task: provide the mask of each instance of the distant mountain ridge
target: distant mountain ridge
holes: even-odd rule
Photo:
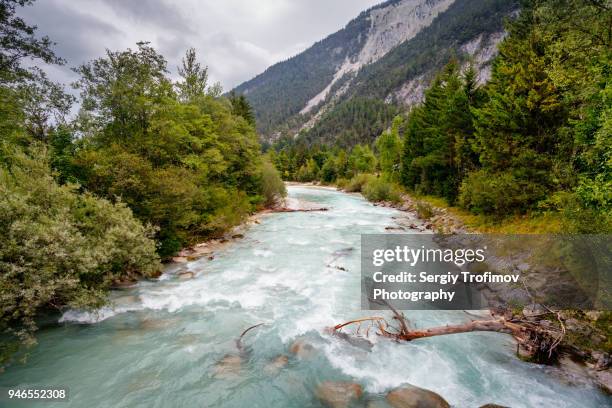
[[[496,54],[497,45],[504,35],[503,20],[518,8],[516,1],[500,0],[390,0],[363,12],[343,28],[294,57],[274,65],[261,74],[235,88],[235,92],[245,94],[255,109],[259,130],[266,140],[275,140],[282,134],[292,135],[299,132],[311,143],[331,143],[342,138],[347,145],[372,139],[387,125],[398,106],[415,104],[421,100],[423,92],[437,71],[454,56],[465,63],[470,60],[478,70],[481,81],[488,78],[491,60]],[[355,115],[372,118],[375,124],[350,130]],[[372,111],[364,100],[373,100]]]

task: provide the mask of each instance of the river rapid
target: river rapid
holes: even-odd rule
[[[385,393],[407,382],[437,392],[455,407],[477,407],[489,402],[512,407],[611,407],[611,399],[589,384],[570,381],[557,369],[523,362],[515,357],[515,344],[510,336],[494,333],[470,333],[437,337],[401,344],[380,338],[369,352],[324,333],[325,327],[370,314],[360,310],[359,246],[361,233],[385,233],[385,227],[396,225],[396,219],[407,215],[393,209],[373,206],[360,197],[322,188],[289,186],[290,200],[305,200],[330,209],[326,212],[269,213],[247,229],[244,238],[234,241],[216,253],[214,259],[203,258],[183,265],[170,265],[159,280],[142,282],[132,288],[113,292],[114,305],[94,313],[66,312],[58,324],[43,328],[38,334],[39,344],[31,352],[26,363],[12,365],[0,377],[0,386],[23,384],[68,386],[70,401],[5,406],[74,407],[322,407],[314,392],[322,381],[348,381],[362,384],[365,394],[359,404],[363,407],[368,400],[378,400],[382,407]],[[469,317],[462,312],[448,311],[408,312],[410,323],[423,327],[466,321]],[[226,355],[238,355],[235,341],[242,331],[257,323],[266,323],[244,335],[242,360],[234,361],[229,371],[217,365]],[[309,356],[297,357],[289,351],[296,339],[314,346]],[[288,355],[288,363],[282,368],[270,367],[270,361],[281,355]],[[182,280],[176,276],[179,267],[196,273],[194,279]]]

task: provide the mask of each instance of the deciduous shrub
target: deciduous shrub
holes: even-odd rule
[[[370,179],[374,177],[373,175],[369,174],[358,174],[352,178],[347,184],[344,191],[351,192],[361,192],[363,187]]]
[[[284,183],[275,167],[267,160],[265,160],[262,166],[261,173],[261,180],[263,200],[263,204],[268,207],[275,205],[278,201],[286,196],[287,192]]]
[[[87,193],[79,194],[75,185],[59,185],[52,176],[45,150],[37,147],[32,150],[32,156],[17,150],[0,168],[0,329],[25,344],[34,344],[35,317],[42,309],[60,309],[66,306],[77,307],[98,307],[106,301],[106,291],[115,280],[153,275],[161,269],[151,228],[144,226],[133,216],[131,210],[121,202],[115,204]]]
[[[362,188],[362,193],[367,200],[374,202],[382,201],[401,202],[399,187],[394,183],[386,181],[382,178],[370,177],[366,183]]]

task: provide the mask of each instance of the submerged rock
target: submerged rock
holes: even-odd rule
[[[450,408],[449,403],[436,393],[425,389],[410,385],[407,385],[392,391],[387,396],[387,400],[393,408]]]
[[[315,351],[314,347],[310,344],[302,340],[297,340],[290,346],[290,352],[298,357],[303,359],[311,357]]]
[[[372,351],[373,345],[368,339],[360,337],[351,336],[345,333],[338,331],[333,331],[332,334],[337,337],[347,342],[353,346],[361,349],[367,351]]]
[[[354,400],[360,399],[363,393],[362,388],[359,384],[348,382],[339,382],[327,381],[322,383],[317,387],[316,396],[326,405],[333,408],[346,408]]]
[[[166,329],[173,326],[176,326],[178,322],[178,319],[171,318],[167,319],[152,318],[148,318],[141,321],[139,325],[139,329],[144,330],[161,330]]]
[[[232,354],[227,354],[215,365],[214,370],[214,376],[218,378],[222,378],[226,379],[230,378],[234,378],[238,376],[240,372],[242,364],[242,360],[240,356]]]
[[[267,374],[271,375],[275,375],[276,374],[283,368],[287,365],[289,360],[288,356],[284,355],[279,355],[268,363],[264,368],[264,370]]]
[[[366,408],[388,408],[391,406],[385,402],[386,401],[378,400],[371,400],[366,403]]]

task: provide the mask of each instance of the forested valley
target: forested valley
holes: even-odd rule
[[[348,129],[331,126],[333,120],[326,121],[325,140],[310,139],[309,134],[285,137],[275,143],[272,150],[273,161],[285,179],[333,183],[349,191],[360,191],[372,201],[398,201],[404,190],[418,196],[440,198],[447,205],[459,207],[465,213],[480,216],[488,223],[499,224],[515,219],[546,217],[548,224],[542,232],[609,233],[612,229],[612,90],[610,81],[612,74],[612,11],[608,2],[579,0],[550,1],[522,1],[520,15],[507,22],[508,35],[499,48],[499,56],[494,60],[492,78],[483,86],[478,85],[475,69],[452,56],[426,92],[423,103],[406,111],[396,112],[392,124],[371,143],[367,133],[386,126],[385,116],[393,112],[393,105],[381,110],[377,101],[354,112]],[[370,127],[358,137],[349,129],[362,126],[362,119]]]
[[[195,50],[188,49],[178,70],[180,81],[171,80],[166,59],[145,41],[133,49],[114,51],[73,69],[80,77],[72,86],[77,92],[70,93],[62,84],[53,83],[36,64],[71,64],[54,54],[52,40],[42,36],[16,13],[19,8],[33,3],[25,0],[1,0],[0,7],[0,323],[3,338],[0,354],[4,360],[22,345],[33,345],[39,317],[70,307],[90,308],[104,305],[108,289],[120,282],[160,275],[161,262],[186,246],[220,235],[258,209],[271,205],[284,193],[284,187],[274,167],[263,157],[254,126],[253,112],[243,96],[224,95],[219,84],[208,85],[207,67],[198,62]]]
[[[33,401],[33,391],[63,392],[47,401],[72,407],[161,406],[379,407],[608,406],[611,400],[612,315],[610,311],[609,236],[612,230],[612,9],[611,0],[399,0],[335,3],[338,20],[369,6],[342,29],[227,92],[213,78],[230,85],[253,73],[261,56],[267,65],[290,54],[272,52],[284,34],[292,52],[313,40],[295,43],[305,25],[323,37],[331,9],[315,2],[292,2],[290,11],[275,2],[143,2],[91,1],[99,16],[67,0],[50,2],[31,14],[23,11],[43,3],[32,0],[0,0],[0,394],[20,393],[9,405]],[[80,47],[82,39],[95,45],[64,61],[61,50]],[[56,45],[36,24],[65,40]],[[49,29],[58,21],[71,21],[60,31]],[[56,83],[55,77],[73,78],[69,84]]]

